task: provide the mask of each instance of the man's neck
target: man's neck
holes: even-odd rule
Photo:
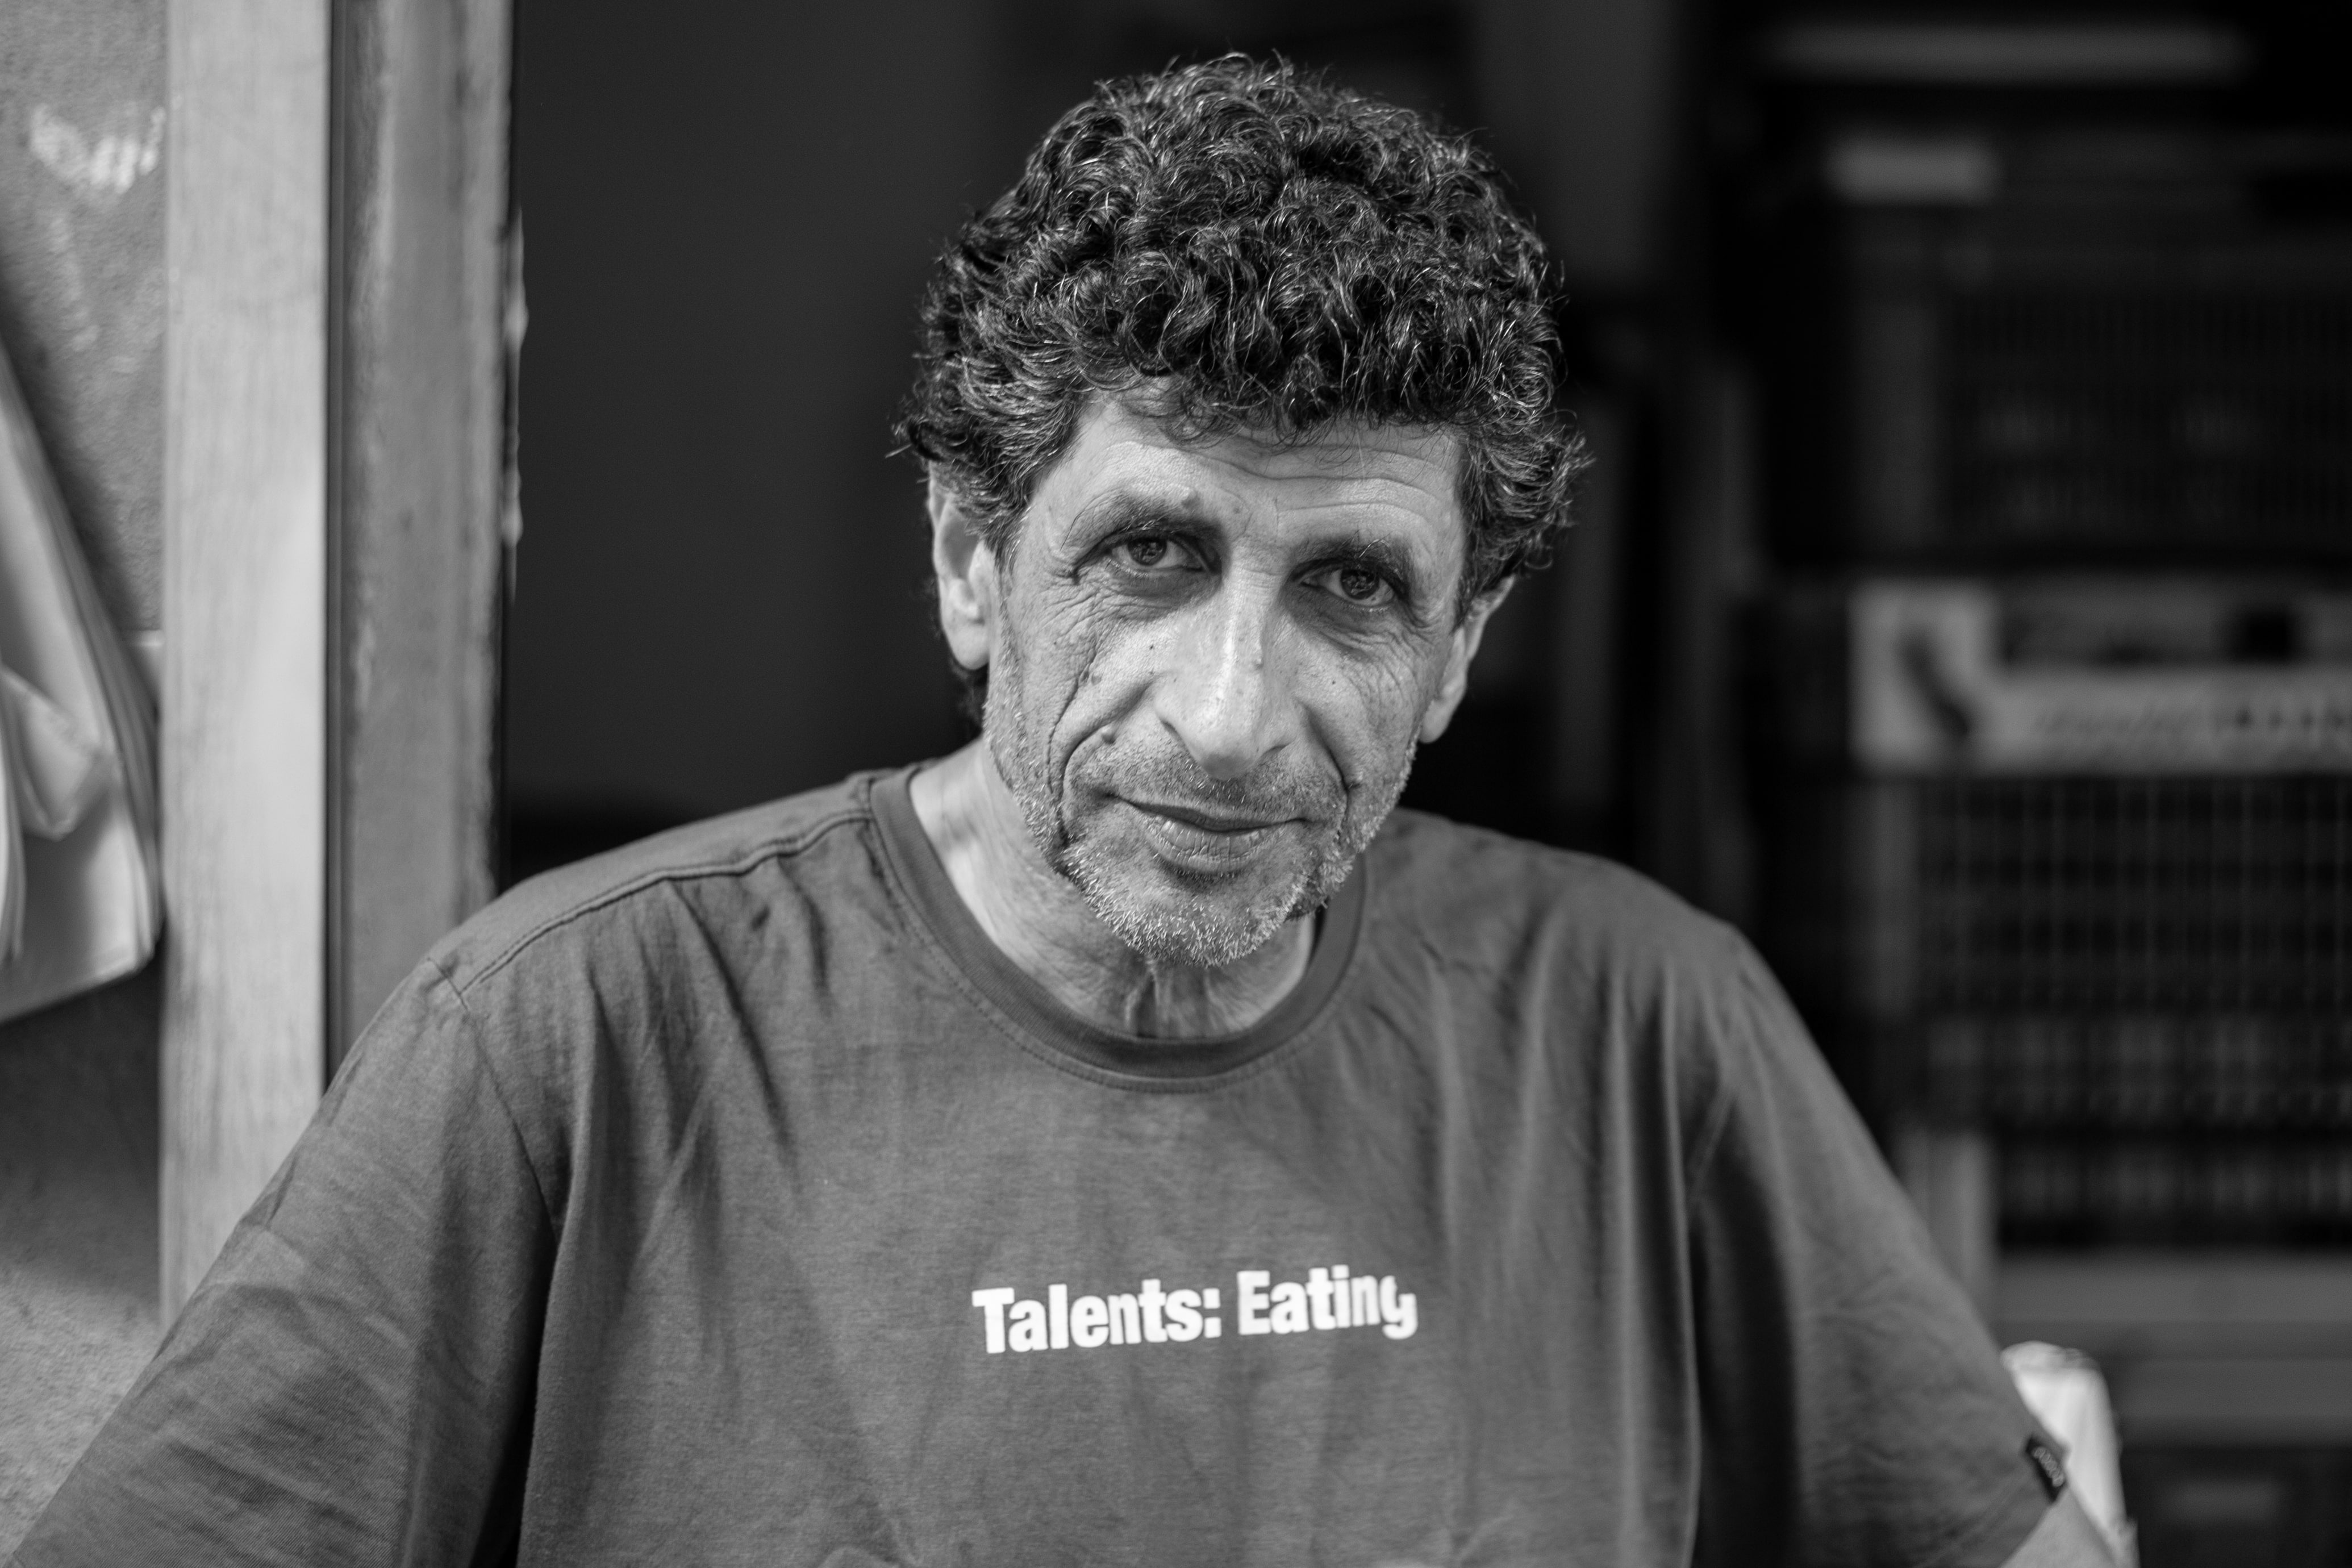
[[[1265,945],[1228,966],[1150,965],[1095,915],[1075,886],[1049,868],[1025,828],[1018,801],[1002,779],[984,743],[977,741],[915,775],[911,794],[917,816],[966,907],[1002,952],[1065,1005],[1089,1021],[1136,1035],[1180,1039],[1213,1037],[1244,1029],[1269,1012],[1305,975],[1313,942],[1312,919],[1292,919]]]

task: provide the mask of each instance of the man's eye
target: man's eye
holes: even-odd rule
[[[1095,559],[1123,576],[1138,591],[1172,591],[1188,583],[1206,568],[1199,548],[1181,535],[1138,533],[1111,541]]]
[[[1329,569],[1322,574],[1322,581],[1328,590],[1351,605],[1362,607],[1381,607],[1395,598],[1394,588],[1384,576],[1372,568],[1357,565],[1343,565]]]

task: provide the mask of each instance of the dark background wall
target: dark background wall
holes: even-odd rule
[[[1648,287],[1671,114],[1673,5],[1293,0],[1244,6],[1213,0],[889,0],[854,7],[772,8],[703,3],[665,8],[659,28],[615,0],[522,0],[516,156],[529,247],[530,329],[520,410],[525,519],[507,643],[509,865],[513,875],[673,822],[950,749],[966,733],[926,592],[927,548],[916,468],[892,453],[889,423],[910,367],[916,302],[932,257],[963,216],[1010,183],[1029,143],[1097,79],[1237,47],[1281,52],[1381,94],[1492,132],[1584,295],[1622,306]],[[1469,710],[1418,775],[1424,800],[1524,829],[1606,834],[1613,752],[1596,711],[1581,711],[1584,745],[1555,759],[1544,720],[1562,700],[1591,710],[1607,683],[1555,690],[1558,583],[1521,595],[1491,636]],[[1614,658],[1614,620],[1586,618],[1577,666]],[[1594,551],[1593,572],[1615,572],[1617,554]]]
[[[910,311],[932,247],[1000,166],[980,62],[990,41],[973,7],[941,0],[887,0],[847,7],[667,7],[658,29],[635,5],[529,4],[521,19],[517,138],[531,319],[522,403],[525,519],[509,629],[508,776],[519,832],[611,832],[724,808],[947,747],[957,738],[952,689],[921,594],[926,552],[915,471],[890,457],[889,420],[908,361]]]

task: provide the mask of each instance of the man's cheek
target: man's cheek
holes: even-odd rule
[[[1051,655],[1063,673],[1064,701],[1055,723],[1070,746],[1095,731],[1114,731],[1150,698],[1166,637],[1161,629],[1125,625],[1103,616],[1072,616]]]
[[[1350,788],[1390,774],[1408,759],[1436,685],[1418,667],[1390,661],[1366,661],[1341,665],[1323,672],[1308,702]]]
[[[1108,597],[1081,584],[1056,583],[1042,595],[1037,625],[1045,638],[1068,647],[1096,647],[1123,624]]]

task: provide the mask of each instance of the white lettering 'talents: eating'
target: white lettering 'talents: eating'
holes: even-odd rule
[[[1223,1293],[1218,1288],[1164,1289],[1158,1279],[1146,1279],[1137,1292],[1070,1298],[1066,1283],[1048,1285],[1044,1301],[1021,1298],[1012,1286],[975,1289],[971,1303],[982,1312],[985,1350],[990,1354],[1218,1339],[1223,1334]],[[1235,1277],[1236,1331],[1243,1335],[1276,1334],[1377,1326],[1391,1341],[1411,1338],[1418,1327],[1417,1296],[1398,1290],[1394,1276],[1351,1276],[1347,1265],[1311,1268],[1304,1281],[1274,1281],[1268,1270],[1240,1270]]]

